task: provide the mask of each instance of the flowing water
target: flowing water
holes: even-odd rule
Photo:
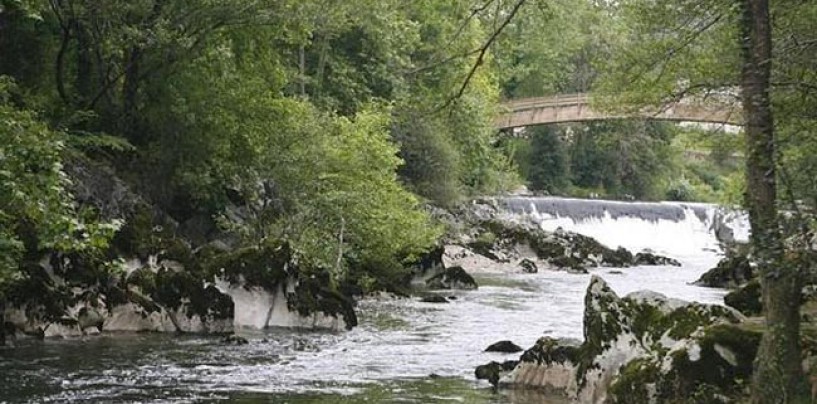
[[[492,360],[515,359],[519,356],[482,352],[488,344],[508,338],[525,348],[542,335],[580,338],[584,293],[590,276],[547,271],[536,274],[510,273],[485,268],[475,275],[480,287],[477,291],[454,291],[445,294],[456,298],[449,304],[422,303],[414,299],[372,298],[360,302],[361,325],[348,333],[302,332],[287,330],[241,331],[251,343],[241,346],[225,345],[215,336],[154,334],[123,334],[63,340],[28,341],[15,348],[0,348],[0,402],[59,402],[84,401],[140,402],[219,401],[300,403],[325,402],[392,402],[415,403],[444,402],[491,403],[558,402],[534,392],[493,392],[487,383],[474,381],[473,367]],[[537,220],[547,229],[564,228],[592,236],[611,247],[623,246],[638,251],[645,248],[680,259],[684,267],[637,267],[618,270],[602,268],[591,271],[604,277],[619,294],[647,288],[675,297],[711,303],[722,303],[723,291],[687,285],[718,261],[717,244],[710,229],[715,213],[713,206],[645,203],[633,204],[548,198],[511,198],[504,200],[507,214]]]

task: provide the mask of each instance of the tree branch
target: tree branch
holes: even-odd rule
[[[465,79],[457,92],[453,97],[449,97],[437,110],[442,110],[448,107],[456,100],[461,98],[479,67],[484,63],[484,59],[489,49],[503,31],[510,23],[527,0],[518,0],[508,15],[503,21],[501,25],[497,28],[483,45],[479,48],[477,58],[468,73]]]

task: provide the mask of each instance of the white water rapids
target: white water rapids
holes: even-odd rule
[[[542,336],[581,338],[584,293],[591,276],[548,271],[535,274],[496,272],[483,267],[475,277],[480,286],[477,291],[453,291],[444,295],[457,297],[449,304],[420,303],[417,299],[370,298],[360,302],[361,325],[347,333],[305,333],[279,329],[254,332],[242,331],[251,344],[240,346],[224,346],[217,338],[201,336],[174,337],[151,335],[117,336],[39,343],[11,350],[0,350],[0,401],[95,400],[214,400],[251,396],[263,401],[277,397],[304,397],[323,392],[351,397],[375,384],[392,386],[386,401],[416,402],[439,401],[449,398],[467,402],[459,392],[450,397],[436,390],[422,395],[394,381],[419,378],[435,384],[432,374],[467,381],[469,388],[487,392],[487,383],[473,382],[473,367],[494,360],[515,359],[519,356],[482,352],[492,342],[509,339],[526,349]],[[603,277],[619,295],[646,288],[682,299],[721,304],[724,291],[687,285],[718,261],[717,243],[711,230],[716,214],[715,206],[660,203],[630,203],[542,198],[507,198],[507,214],[528,215],[540,220],[544,229],[564,228],[590,236],[613,248],[623,246],[636,252],[646,248],[682,261],[683,267],[633,267],[619,270],[601,268],[590,271]],[[736,237],[745,236],[745,224],[737,220]]]

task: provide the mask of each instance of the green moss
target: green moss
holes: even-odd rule
[[[650,386],[657,384],[661,377],[660,365],[654,361],[649,359],[635,359],[621,368],[619,375],[609,389],[609,401],[614,404],[625,403],[649,403],[651,400],[651,395]]]
[[[177,238],[162,240],[159,255],[159,260],[170,260],[175,261],[183,265],[186,270],[191,271],[197,271],[199,266],[199,262],[196,258],[189,244],[181,239]]]
[[[137,286],[144,293],[148,295],[155,293],[157,288],[156,275],[150,268],[144,267],[135,270],[128,276],[126,281],[127,285]]]
[[[328,316],[335,317],[342,316],[348,330],[359,324],[354,308],[355,302],[349,297],[332,288],[328,271],[323,271],[306,276],[299,276],[295,292],[287,295],[288,309],[298,312],[302,316],[308,316],[317,312],[321,312]]]
[[[258,286],[271,291],[277,290],[278,285],[286,281],[289,273],[296,274],[298,270],[293,259],[293,252],[288,243],[271,243],[261,247],[247,247],[217,255],[203,264],[210,277],[222,277],[233,284],[242,284],[248,287]]]
[[[561,364],[570,363],[574,364],[578,363],[580,356],[580,350],[578,346],[561,344],[558,340],[548,337],[543,337],[538,339],[534,346],[527,350],[521,355],[520,360],[523,362],[542,364],[551,364],[556,363]]]
[[[678,397],[691,397],[697,394],[700,398],[695,402],[707,402],[720,399],[716,395],[732,396],[738,395],[751,378],[753,361],[755,357],[761,334],[756,332],[748,331],[732,325],[717,325],[708,328],[698,342],[700,349],[699,358],[693,361],[687,351],[681,350],[674,353],[671,358],[672,368],[659,387],[660,396],[667,398]],[[724,352],[726,357],[722,356],[718,351]]]

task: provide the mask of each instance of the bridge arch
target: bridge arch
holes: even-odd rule
[[[695,103],[684,100],[668,104],[659,110],[643,110],[639,112],[627,113],[612,113],[596,110],[591,107],[588,94],[579,93],[577,94],[562,94],[554,96],[529,98],[510,100],[502,103],[503,111],[495,120],[495,126],[499,129],[510,129],[518,127],[558,123],[581,122],[628,118],[640,118],[684,122],[714,123],[739,126],[743,125],[742,113],[736,105],[720,104],[705,104]]]

